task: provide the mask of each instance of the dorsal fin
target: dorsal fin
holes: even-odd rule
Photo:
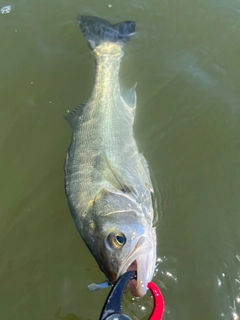
[[[74,129],[76,125],[79,121],[82,115],[84,106],[85,106],[85,103],[81,103],[80,105],[75,108],[70,112],[65,115],[64,117],[69,123],[73,129]]]

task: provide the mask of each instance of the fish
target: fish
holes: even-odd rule
[[[133,128],[136,106],[136,85],[124,92],[120,89],[119,76],[120,63],[124,55],[124,48],[135,32],[136,22],[128,21],[112,24],[102,18],[89,16],[79,16],[77,19],[83,35],[95,59],[95,78],[89,99],[74,109],[65,116],[72,129],[72,139],[66,155],[64,168],[65,176],[65,191],[69,208],[77,229],[102,271],[113,285],[121,275],[128,271],[137,270],[137,279],[133,279],[128,283],[127,287],[135,297],[143,297],[147,291],[147,285],[154,275],[156,260],[156,232],[153,222],[154,215],[152,201],[153,188],[146,159],[139,151],[134,137]]]

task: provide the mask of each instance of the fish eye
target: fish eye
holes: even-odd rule
[[[120,249],[126,242],[126,238],[124,234],[119,232],[117,233],[113,232],[109,234],[106,239],[105,242],[108,247],[112,249]]]
[[[115,236],[115,240],[118,245],[123,246],[125,244],[126,240],[125,236],[122,234],[116,234]]]

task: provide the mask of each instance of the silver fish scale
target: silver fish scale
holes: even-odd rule
[[[118,79],[118,75],[120,63],[120,57],[113,59],[112,56],[103,56],[97,60],[97,71],[94,85],[90,99],[86,104],[78,124],[73,130],[73,137],[71,145],[69,149],[65,169],[66,173],[67,195],[72,207],[77,215],[85,215],[89,203],[94,200],[99,191],[103,189],[111,190],[115,191],[115,188],[107,181],[102,176],[98,170],[94,167],[96,156],[104,152],[112,165],[118,170],[124,181],[132,187],[135,192],[132,196],[137,198],[138,203],[145,208],[145,214],[152,215],[152,210],[150,190],[145,185],[146,181],[142,181],[142,174],[145,169],[140,159],[136,144],[134,139],[132,126],[133,122],[133,106],[128,106],[121,97]]]
[[[115,283],[120,276],[130,268],[134,268],[137,272],[137,280],[131,288],[132,295],[143,296],[147,291],[147,284],[153,277],[156,260],[156,234],[155,229],[152,225],[153,215],[151,193],[153,191],[148,168],[145,158],[139,152],[133,134],[133,126],[136,103],[136,97],[135,86],[122,96],[118,77],[121,58],[123,57],[123,47],[130,39],[135,30],[135,21],[125,21],[113,25],[101,18],[88,16],[79,16],[78,21],[84,36],[92,50],[95,58],[96,66],[95,80],[89,100],[83,105],[79,106],[66,116],[72,128],[72,141],[67,153],[65,164],[65,188],[69,206],[77,228],[86,244],[96,260],[100,268],[111,282]]]

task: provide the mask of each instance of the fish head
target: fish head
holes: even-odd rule
[[[134,296],[143,296],[147,290],[147,283],[152,280],[155,267],[156,257],[156,243],[155,230],[151,227],[142,219],[138,216],[138,212],[134,211],[125,211],[121,212],[116,212],[112,213],[112,217],[107,221],[102,230],[102,235],[104,238],[101,257],[102,269],[110,280],[114,283],[123,274],[128,271],[137,270],[137,280],[133,279],[128,283],[127,287]]]
[[[152,280],[154,272],[156,260],[156,235],[155,230],[152,226],[152,220],[144,215],[130,198],[123,195],[119,195],[115,194],[113,203],[111,200],[113,195],[105,194],[103,199],[97,199],[94,204],[92,214],[88,215],[89,219],[87,237],[83,237],[89,249],[92,253],[98,263],[100,268],[105,274],[110,281],[114,284],[122,274],[128,271],[137,270],[137,279],[133,279],[128,283],[127,287],[134,296],[144,296],[147,290],[147,283]]]

